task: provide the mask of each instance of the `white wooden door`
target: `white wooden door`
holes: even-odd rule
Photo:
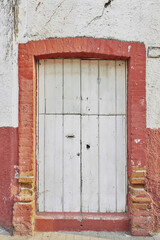
[[[39,61],[38,70],[38,139],[38,161],[38,189],[39,193],[38,202],[39,212],[124,212],[126,207],[126,63],[122,61],[94,60],[66,59],[49,59]]]

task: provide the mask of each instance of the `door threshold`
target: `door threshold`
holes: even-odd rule
[[[57,212],[52,213],[42,212],[41,213],[37,213],[35,220],[35,231],[68,231],[110,231],[114,232],[123,231],[128,231],[129,229],[129,218],[128,213],[78,213],[80,212],[73,213],[67,212],[63,213]]]

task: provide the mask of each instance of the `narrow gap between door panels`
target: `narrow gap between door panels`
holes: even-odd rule
[[[63,114],[62,119],[62,212],[64,212],[64,114]],[[65,113],[64,112],[64,58],[62,61],[62,113]]]
[[[117,61],[115,61],[115,196],[116,200],[115,198],[116,204],[116,213],[117,211],[117,69],[116,64],[117,66]]]
[[[128,165],[127,160],[128,160],[127,157],[127,135],[128,137],[127,128],[127,64],[128,64],[126,60],[125,63],[125,160],[126,158],[125,165],[125,192],[126,202],[125,207],[126,205],[125,209],[126,211],[128,210],[127,201],[127,184],[128,180],[127,177],[128,179],[127,168]]]
[[[99,90],[100,91],[99,87],[100,83],[100,68],[99,59],[98,61],[98,80],[97,78],[98,84],[98,212],[100,212],[100,159],[99,148],[100,144],[99,146],[100,141],[99,139],[100,135],[99,130],[100,132],[99,124],[99,120],[100,104],[99,100],[100,94]]]
[[[38,115],[47,115],[45,116],[50,115],[56,115],[54,116],[58,115],[57,116],[69,115],[73,115],[73,114],[73,113],[61,113],[63,114],[59,113],[56,113],[52,114],[54,113],[50,113],[44,114],[46,113],[41,113]],[[97,116],[97,114],[84,114],[86,113],[81,114],[79,113],[75,113],[74,115],[82,116]],[[115,114],[99,114],[99,116],[115,116]],[[124,116],[127,114],[116,114],[116,116]]]
[[[37,203],[37,209],[39,212],[39,60],[37,60],[36,64],[36,68],[37,84],[37,111],[36,126],[37,124],[36,131],[36,141],[37,139],[36,144],[36,158],[37,164],[36,162],[37,168],[37,190],[38,194],[37,201],[38,205]]]
[[[44,199],[44,211],[46,210],[45,207],[45,203],[46,195],[45,197],[46,193],[46,161],[45,156],[46,148],[45,144],[46,136],[45,127],[46,121],[46,117],[44,114],[44,195],[43,193]],[[46,115],[46,98],[45,83],[45,68],[46,62],[44,59],[44,110]]]
[[[82,212],[82,187],[83,183],[82,178],[82,115],[80,115],[80,212]],[[82,72],[82,68],[81,59],[80,61],[80,114],[82,111],[82,74],[81,70]]]

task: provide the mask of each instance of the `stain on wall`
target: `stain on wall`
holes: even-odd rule
[[[12,225],[13,209],[14,195],[17,194],[18,190],[18,182],[16,178],[17,173],[18,157],[17,152],[18,154],[18,130],[17,128],[7,127],[2,127],[4,128],[0,128],[0,225],[4,227],[6,229],[12,231]]]

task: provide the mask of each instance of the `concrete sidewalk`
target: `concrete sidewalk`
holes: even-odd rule
[[[90,232],[92,231],[86,232],[47,232],[35,233],[35,236],[31,237],[24,237],[18,236],[14,237],[10,236],[10,234],[4,230],[5,229],[0,228],[0,240],[43,240],[47,239],[45,240],[157,240],[159,239],[160,240],[160,235],[156,235],[152,237],[134,237],[130,235],[128,234],[130,233],[119,232],[121,233],[105,232]]]

